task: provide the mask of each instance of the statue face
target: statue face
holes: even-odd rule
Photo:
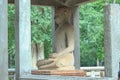
[[[55,14],[55,20],[56,24],[61,24],[68,20],[69,21],[70,16],[71,18],[71,12],[68,8],[62,7],[64,8],[60,8],[56,9]]]
[[[55,16],[55,21],[57,24],[61,24],[64,20],[64,15],[62,14],[64,14],[62,9],[58,9],[57,11],[56,9]]]

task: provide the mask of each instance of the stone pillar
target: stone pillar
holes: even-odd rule
[[[74,30],[75,34],[74,32],[74,38],[75,39],[74,42],[75,40],[74,44],[75,42],[74,49],[74,57],[75,63],[74,64],[76,69],[80,69],[80,37],[79,24],[79,7],[74,7],[73,10],[74,14],[73,12],[73,20]]]
[[[105,27],[104,31],[105,33],[104,38],[105,54],[105,76],[108,77],[113,77],[117,78],[119,69],[119,63],[120,47],[120,8],[119,4],[109,4],[111,5],[106,5],[105,8]]]
[[[15,12],[15,37],[16,51],[15,55],[16,53],[15,57],[16,65],[16,80],[20,80],[20,78],[21,76],[31,74],[31,31],[30,16],[30,8],[31,8],[30,4],[31,4],[30,0],[15,0],[15,8],[16,6],[15,10],[16,14]]]
[[[52,49],[54,53],[55,51],[55,25],[56,27],[54,18],[55,16],[55,7],[51,7],[52,9]]]
[[[8,80],[8,22],[7,13],[8,1],[6,0],[0,0],[0,80]]]

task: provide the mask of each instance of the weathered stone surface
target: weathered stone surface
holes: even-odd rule
[[[52,75],[65,76],[74,76],[85,77],[86,76],[86,72],[83,70],[33,70],[32,73],[34,75]]]
[[[80,69],[80,37],[79,24],[79,7],[77,6],[78,7],[74,7],[73,10],[74,14],[73,12],[73,18],[74,32],[74,40],[75,38],[74,43],[74,64],[76,69]]]
[[[7,12],[7,5],[8,7],[7,3],[8,4],[7,0],[0,0],[0,80],[8,80],[8,27],[7,23],[8,25]]]
[[[16,64],[16,80],[19,80],[19,77],[23,75],[26,75],[31,73],[31,31],[30,16],[30,10],[31,6],[30,8],[31,4],[30,6],[30,0],[15,0],[16,13],[15,14],[15,39],[16,43],[15,41],[16,47],[16,54],[15,58]]]
[[[119,68],[119,60],[120,56],[119,58],[120,52],[120,8],[119,4],[111,4],[106,6],[105,7],[105,31],[104,29],[105,33],[104,37],[105,53],[105,73],[106,77],[116,77],[116,79],[118,74]]]
[[[104,78],[96,78],[84,77],[70,76],[55,76],[41,75],[30,75],[28,76],[22,76],[20,80],[118,80],[116,78],[112,78],[108,77]]]

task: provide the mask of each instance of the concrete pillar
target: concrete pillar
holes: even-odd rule
[[[55,49],[55,25],[56,27],[54,18],[55,16],[55,7],[51,7],[52,9],[52,48],[53,52],[57,51]]]
[[[30,0],[15,0],[15,13],[16,11],[15,16],[15,39],[16,43],[15,41],[16,47],[15,59],[16,63],[15,61],[16,65],[16,80],[20,80],[20,78],[21,76],[31,74],[31,31],[30,16],[30,8],[31,8],[30,4],[31,4]]]
[[[75,43],[74,48],[74,59],[75,63],[74,64],[76,69],[80,69],[80,37],[79,24],[79,7],[77,6],[78,7],[74,7],[73,10],[74,14],[73,12],[73,18],[74,32],[75,32],[74,35],[74,40],[75,38],[74,43]]]
[[[119,69],[119,63],[120,47],[120,8],[119,4],[109,4],[111,5],[106,5],[105,8],[105,27],[104,31],[105,33],[104,38],[105,54],[105,76],[108,77],[113,77],[117,78]]]
[[[6,0],[0,0],[0,80],[8,80],[8,22],[7,13],[7,9],[8,5],[7,7],[8,1]]]

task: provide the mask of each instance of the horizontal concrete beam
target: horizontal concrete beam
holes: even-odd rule
[[[103,66],[99,67],[81,67],[79,68],[86,71],[87,69],[87,71],[90,70],[90,71],[95,70],[99,70],[97,71],[102,70],[104,70],[104,67]],[[15,72],[15,71],[14,67],[13,69],[8,69],[8,72]],[[37,70],[35,69],[30,69],[33,70]]]
[[[64,5],[61,1],[57,0],[31,0],[31,4],[34,5],[38,5],[51,6],[60,6]],[[67,4],[67,5],[72,7],[73,6],[79,5],[80,4],[89,2],[94,1],[96,0],[70,0]],[[15,0],[8,0],[8,2],[13,4]]]
[[[22,80],[116,80],[118,79],[108,77],[104,78],[96,78],[84,77],[70,76],[58,76],[44,75],[29,75],[27,76],[23,76],[19,79]]]

